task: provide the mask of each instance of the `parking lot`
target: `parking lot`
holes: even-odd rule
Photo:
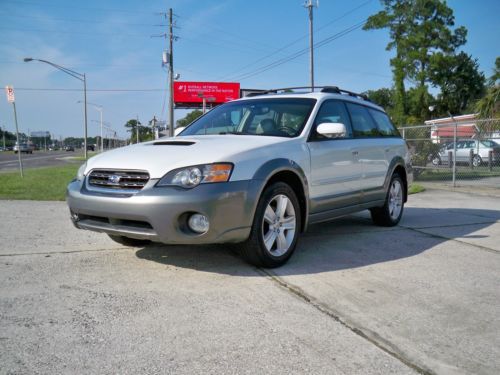
[[[411,197],[400,225],[394,228],[374,227],[365,213],[314,226],[303,236],[291,261],[282,268],[271,270],[256,269],[242,262],[231,248],[220,246],[164,246],[155,244],[142,248],[127,248],[114,243],[104,235],[73,229],[65,202],[0,201],[0,373],[239,373],[408,374],[412,373],[439,374],[498,374],[500,370],[500,197],[480,196],[440,190],[429,190]]]

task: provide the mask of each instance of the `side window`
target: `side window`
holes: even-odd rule
[[[369,113],[367,108],[361,105],[356,104],[352,103],[345,103],[348,109],[351,116],[354,137],[377,137],[381,135],[375,123]]]
[[[386,114],[380,111],[369,108],[368,111],[372,116],[377,126],[379,131],[382,136],[399,136],[399,133],[390,120]]]
[[[324,123],[341,123],[345,125],[347,133],[345,138],[352,138],[352,134],[351,125],[348,113],[343,102],[335,100],[328,100],[323,103],[316,116],[312,129],[311,139],[315,140],[326,139],[331,139],[317,133],[316,128],[319,124]]]

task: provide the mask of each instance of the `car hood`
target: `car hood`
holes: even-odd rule
[[[290,138],[248,135],[206,135],[197,136],[166,138],[119,148],[93,157],[88,160],[85,170],[85,175],[93,169],[130,170],[145,170],[149,172],[151,178],[161,178],[168,172],[175,169],[193,165],[206,164],[218,162],[232,162],[235,155],[241,153],[284,142],[290,141]]]

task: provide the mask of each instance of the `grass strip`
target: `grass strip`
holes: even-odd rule
[[[425,187],[421,186],[423,185],[416,184],[412,184],[409,186],[408,193],[409,194],[414,194],[419,193],[425,191]]]
[[[75,177],[80,164],[69,164],[63,166],[32,169],[26,169],[24,172],[24,178],[21,177],[18,171],[0,174],[0,199],[25,200],[42,200],[46,201],[51,200],[65,201],[65,196],[66,186]]]

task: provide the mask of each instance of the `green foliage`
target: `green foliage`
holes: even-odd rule
[[[445,1],[439,0],[381,0],[384,9],[369,17],[364,27],[365,30],[388,29],[390,37],[390,41],[387,46],[387,50],[396,50],[396,56],[390,60],[394,77],[394,93],[393,97],[394,105],[392,113],[395,122],[400,124],[408,122],[406,117],[411,116],[416,118],[421,122],[429,117],[428,105],[432,103],[432,97],[428,92],[428,85],[438,86],[442,88],[443,98],[449,107],[465,108],[470,100],[476,97],[481,84],[472,80],[480,76],[477,70],[477,63],[465,54],[454,55],[457,48],[465,44],[467,31],[464,27],[454,28],[454,18],[452,9],[448,7]],[[407,80],[413,84],[414,90],[410,93],[405,90],[405,84]],[[459,92],[451,92],[460,84],[465,84],[466,88]],[[458,98],[466,92],[467,96],[461,102]],[[451,71],[446,78],[443,69],[447,69]]]
[[[500,85],[498,82],[500,79],[500,57],[496,57],[495,66],[492,76],[488,80],[488,84],[489,86],[486,94],[484,97],[477,101],[475,108],[481,118],[500,118]]]
[[[497,57],[495,61],[495,67],[492,76],[489,78],[488,83],[489,86],[494,86],[498,84],[498,81],[500,81],[500,57]]]
[[[463,52],[456,55],[436,55],[433,61],[431,72],[431,80],[441,88],[441,92],[438,96],[439,106],[440,113],[451,113],[458,114],[462,113],[468,108],[470,103],[475,101],[483,95],[485,79],[483,72],[479,72],[479,65],[477,60]]]
[[[0,199],[44,200],[57,200],[64,201],[67,184],[75,177],[80,164],[71,164],[60,167],[55,167],[32,169],[26,169],[24,172],[24,178],[21,178],[18,171],[0,174]]]
[[[130,140],[131,143],[137,143],[137,134],[140,142],[148,141],[154,139],[153,129],[150,127],[142,125],[141,122],[136,119],[131,119],[124,125],[127,129],[127,131],[131,133]]]
[[[184,127],[190,124],[204,113],[200,110],[196,109],[187,114],[184,118],[177,120],[177,127]]]

